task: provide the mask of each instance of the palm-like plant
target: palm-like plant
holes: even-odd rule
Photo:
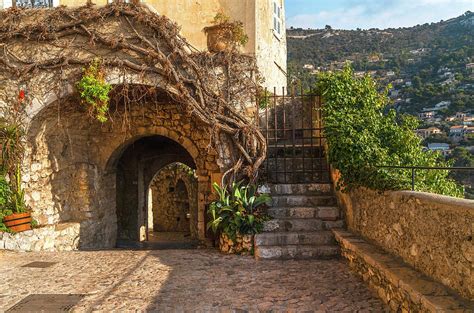
[[[234,182],[229,190],[225,187],[221,187],[214,182],[213,187],[216,191],[219,199],[211,203],[208,210],[208,213],[211,219],[208,223],[207,228],[212,229],[214,233],[222,232],[226,234],[230,239],[235,240],[238,235],[253,235],[262,231],[264,222],[270,218],[264,212],[265,207],[271,200],[270,196],[266,194],[258,194],[256,185],[243,185],[242,182]]]
[[[26,207],[24,197],[24,192],[21,187],[21,170],[20,166],[23,160],[24,152],[23,135],[24,137],[25,132],[22,120],[22,113],[18,105],[14,107],[14,108],[8,111],[0,121],[0,140],[1,150],[0,175],[3,177],[8,177],[10,189],[10,198],[5,206],[17,213],[26,211]]]

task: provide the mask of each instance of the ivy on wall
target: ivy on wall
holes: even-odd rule
[[[423,150],[420,139],[414,132],[418,125],[418,121],[413,116],[399,115],[393,110],[386,110],[390,100],[387,96],[388,86],[384,92],[379,92],[377,84],[370,76],[356,78],[351,67],[347,65],[343,71],[322,73],[319,77],[317,87],[325,102],[323,109],[325,131],[328,147],[328,158],[332,166],[340,171],[341,179],[337,184],[338,188],[348,190],[358,187],[365,187],[376,190],[402,190],[411,188],[411,170],[381,168],[378,166],[434,166],[447,167],[451,164],[443,160],[439,154]],[[447,171],[427,170],[417,172],[415,190],[429,192],[459,197],[463,196],[463,188],[450,179]]]
[[[113,87],[105,81],[105,75],[104,70],[99,59],[94,59],[88,67],[83,69],[83,75],[77,85],[80,93],[83,104],[87,106],[90,114],[95,117],[99,122],[107,122],[107,115],[109,108],[109,100],[110,102],[109,93]]]

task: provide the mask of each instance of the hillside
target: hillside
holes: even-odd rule
[[[410,28],[355,30],[337,30],[330,27],[323,29],[291,29],[287,31],[289,71],[292,76],[302,77],[307,89],[314,83],[316,73],[320,70],[341,68],[347,61],[351,62],[358,75],[369,73],[384,84],[393,83],[392,95],[396,108],[400,111],[415,114],[442,101],[451,101],[451,105],[443,111],[445,115],[452,114],[458,111],[474,110],[474,75],[470,63],[474,63],[474,12],[468,12],[462,16],[446,21],[415,26]]]

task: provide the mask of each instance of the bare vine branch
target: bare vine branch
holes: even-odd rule
[[[52,84],[51,80],[67,79],[72,85],[79,80],[82,68],[99,56],[104,66],[112,71],[118,69],[146,78],[153,83],[144,92],[154,92],[158,87],[179,105],[185,114],[189,114],[210,129],[211,146],[220,145],[222,133],[234,145],[237,155],[235,163],[230,168],[230,172],[238,173],[244,166],[249,177],[254,178],[266,155],[266,141],[254,123],[243,113],[243,109],[252,104],[260,82],[254,79],[258,71],[253,58],[241,54],[236,51],[214,54],[198,52],[180,36],[178,26],[164,16],[160,16],[137,4],[114,3],[100,8],[90,5],[72,9],[63,7],[47,10],[33,10],[14,8],[0,14],[0,77],[13,85],[20,82],[28,84]],[[137,96],[127,88],[115,89],[120,91],[122,100],[126,100],[125,106],[144,98],[143,94]],[[15,95],[0,94],[0,101],[8,104]],[[27,50],[36,45],[34,51]]]

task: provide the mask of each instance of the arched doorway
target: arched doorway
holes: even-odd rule
[[[121,155],[116,165],[116,203],[117,225],[117,245],[128,245],[134,242],[143,242],[149,239],[150,222],[149,197],[150,187],[159,173],[166,173],[173,169],[170,165],[181,164],[194,171],[196,166],[192,157],[185,148],[176,142],[164,136],[148,136],[139,139],[130,144]],[[167,218],[161,218],[163,231],[169,231],[173,229],[177,231],[183,231],[186,224],[191,222],[186,219],[186,213],[180,212],[178,207],[176,211],[170,210]],[[188,190],[182,186],[183,182],[176,181],[172,187],[170,183],[177,177],[170,177],[161,177],[167,188],[156,189],[155,192],[161,192],[155,198],[163,201],[173,199],[172,204],[176,204],[175,196],[181,196],[175,192],[177,188],[188,195]],[[197,199],[197,188],[195,188],[192,197]],[[174,218],[177,222],[174,227],[171,222]],[[189,204],[189,195],[185,200]],[[188,234],[192,231],[188,225]]]
[[[147,189],[155,174],[166,165],[179,162],[194,170],[197,178],[197,225],[191,224],[190,228],[196,227],[199,241],[203,243],[206,239],[205,220],[205,207],[210,198],[212,177],[217,177],[228,164],[230,147],[220,146],[218,151],[209,147],[210,128],[197,122],[190,116],[182,113],[179,107],[169,99],[154,99],[130,106],[127,112],[128,119],[125,128],[120,119],[124,104],[115,104],[111,110],[118,118],[105,123],[100,123],[89,116],[78,103],[76,98],[72,96],[62,100],[61,105],[54,101],[33,115],[28,131],[27,142],[27,154],[23,166],[29,170],[25,182],[26,198],[33,211],[35,219],[42,225],[78,225],[79,249],[98,249],[115,247],[118,239],[139,242],[146,239],[146,219]]]
[[[198,209],[197,194],[198,184],[195,170],[182,163],[177,162],[167,165],[158,171],[150,183],[148,190],[148,241],[152,243],[169,244],[174,244],[184,246],[193,246],[199,236],[197,227],[198,213]]]

